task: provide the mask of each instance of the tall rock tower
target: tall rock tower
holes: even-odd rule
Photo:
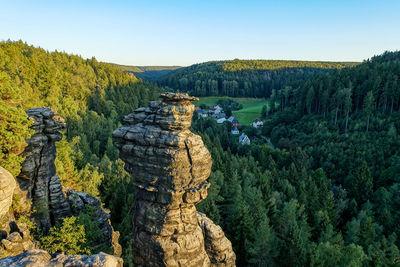
[[[124,118],[125,125],[113,132],[113,137],[116,145],[120,151],[120,157],[126,163],[125,168],[132,176],[138,189],[135,196],[135,209],[133,221],[133,243],[134,263],[139,266],[235,266],[235,255],[232,249],[231,243],[225,236],[221,228],[217,226],[203,214],[197,212],[195,205],[207,197],[207,190],[210,184],[206,181],[210,174],[212,162],[209,152],[205,147],[200,136],[196,135],[189,130],[195,106],[191,102],[198,99],[185,94],[165,93],[160,96],[163,101],[151,101],[148,108],[139,108]]]
[[[17,180],[22,190],[27,193],[27,198],[32,200],[32,204],[37,211],[36,220],[38,227],[46,232],[51,226],[53,222],[71,214],[70,206],[63,194],[60,181],[56,173],[55,163],[56,153],[56,142],[62,140],[61,130],[65,129],[65,125],[64,121],[61,117],[55,116],[55,112],[51,108],[39,107],[29,109],[26,113],[33,121],[31,128],[35,131],[31,138],[25,141],[29,144],[23,153],[25,160],[22,164],[22,168]]]

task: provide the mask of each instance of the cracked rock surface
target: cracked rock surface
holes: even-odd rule
[[[97,238],[95,246],[98,247],[105,245],[113,248],[114,255],[119,256],[122,254],[122,249],[118,242],[119,232],[114,232],[109,219],[110,215],[102,208],[98,199],[82,192],[78,192],[71,190],[67,190],[67,197],[65,194],[59,178],[56,174],[55,162],[56,154],[56,142],[62,139],[61,130],[65,129],[65,125],[63,119],[57,116],[51,108],[35,108],[29,109],[26,113],[33,122],[32,129],[36,132],[26,141],[28,145],[25,149],[23,153],[25,160],[22,165],[21,172],[17,178],[17,180],[25,198],[31,200],[33,207],[37,212],[33,215],[38,227],[46,233],[56,222],[73,215],[78,216],[80,212],[85,212],[88,205],[94,208],[93,220],[97,221],[103,234]]]
[[[235,266],[235,256],[230,242],[224,235],[221,228],[212,223],[205,215],[198,215],[195,205],[207,197],[207,190],[210,184],[206,181],[210,174],[212,162],[211,157],[200,136],[193,133],[189,130],[194,109],[192,102],[197,99],[186,94],[165,93],[161,95],[162,101],[153,101],[149,103],[149,107],[136,109],[133,113],[124,117],[125,125],[114,131],[113,138],[117,147],[120,151],[120,158],[126,163],[125,168],[133,176],[137,190],[135,197],[135,210],[133,220],[133,247],[134,263],[138,266]]]
[[[26,113],[33,122],[31,128],[35,131],[31,138],[26,141],[28,145],[25,149],[23,153],[25,160],[22,164],[21,172],[17,178],[20,187],[26,194],[27,199],[31,199],[34,207],[40,215],[36,217],[38,227],[46,232],[52,225],[56,221],[71,214],[70,206],[62,192],[59,179],[56,175],[56,170],[54,162],[56,155],[56,148],[55,143],[63,138],[61,132],[65,127],[64,121],[59,117],[55,117],[55,112],[49,108],[31,108]]]
[[[76,255],[54,254],[51,255],[46,251],[38,249],[32,249],[26,251],[23,253],[16,256],[11,256],[0,260],[0,267],[8,267],[35,266],[39,267],[56,266],[80,266],[103,267],[123,267],[123,259],[103,253],[96,254],[92,255]]]

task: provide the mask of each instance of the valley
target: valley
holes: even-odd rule
[[[16,255],[31,257],[32,250],[25,251],[22,244],[32,249],[34,239],[40,241],[41,256],[63,252],[91,262],[93,257],[128,266],[152,262],[157,266],[165,261],[216,264],[224,266],[391,266],[396,265],[400,258],[398,197],[400,165],[398,152],[400,148],[400,52],[387,52],[360,63],[280,67],[281,61],[267,63],[250,70],[240,66],[251,62],[232,61],[226,70],[214,62],[172,70],[152,82],[139,79],[127,69],[122,70],[117,66],[60,52],[49,52],[22,42],[0,42],[0,145],[1,179],[7,184],[19,184],[3,198],[2,229],[6,235],[0,249],[3,260],[17,261]],[[176,237],[181,234],[192,241],[202,253],[189,255],[185,243]],[[168,256],[160,257],[155,241],[183,248],[178,251],[165,246]],[[53,122],[53,110],[58,112],[60,124]],[[115,256],[97,256],[99,252],[106,252]],[[147,241],[137,237],[137,232],[148,237]],[[179,93],[183,87],[190,95]],[[34,109],[45,105],[52,109]],[[71,238],[71,228],[78,229]],[[41,142],[44,136],[53,141]],[[22,205],[24,201],[34,206]]]

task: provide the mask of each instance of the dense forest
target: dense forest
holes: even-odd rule
[[[168,74],[175,70],[181,68],[178,66],[137,66],[121,65],[110,63],[112,65],[118,68],[119,70],[134,74],[137,78],[142,79],[145,81],[155,81]]]
[[[359,63],[347,62],[324,62],[302,61],[264,60],[240,60],[236,59],[231,61],[216,61],[193,65],[188,67],[178,69],[163,77],[158,80],[158,84],[162,86],[166,86],[178,91],[187,92],[193,95],[200,96],[262,97],[266,98],[270,96],[273,89],[280,89],[286,86],[298,87],[302,81],[322,73],[329,73],[336,69],[340,69],[354,66]]]
[[[212,156],[213,164],[208,198],[198,205],[199,209],[221,226],[233,245],[239,266],[398,266],[400,262],[399,194],[400,182],[400,80],[400,52],[388,52],[359,64],[290,62],[240,61],[207,63],[177,70],[158,83],[179,90],[186,88],[195,95],[270,96],[271,108],[264,116],[264,126],[259,133],[271,138],[276,148],[254,142],[250,145],[239,145],[236,138],[230,134],[231,126],[227,121],[222,127],[212,119],[198,119],[194,115],[192,130],[201,135]],[[66,119],[67,127],[62,141],[57,144],[57,172],[65,186],[92,194],[100,198],[104,206],[110,209],[114,228],[121,232],[120,242],[123,247],[123,256],[127,264],[131,263],[131,223],[134,188],[111,138],[112,131],[120,126],[122,116],[156,98],[163,89],[152,83],[142,81],[110,64],[59,52],[50,52],[19,42],[0,42],[0,164],[17,176],[22,158],[18,156],[31,132],[24,111],[31,107],[50,106]],[[80,229],[84,230],[89,242],[92,231],[89,214],[79,216]]]
[[[24,141],[31,133],[25,112],[30,107],[45,106],[53,108],[66,120],[67,128],[62,141],[57,143],[57,157],[56,161],[57,173],[64,186],[85,192],[101,198],[105,206],[111,210],[113,226],[122,233],[120,242],[124,248],[122,257],[127,258],[131,252],[129,246],[131,227],[131,205],[133,201],[133,187],[130,183],[130,176],[123,170],[123,162],[118,159],[118,151],[112,144],[111,133],[120,126],[122,116],[158,97],[160,91],[155,85],[139,81],[132,75],[127,74],[108,64],[98,62],[94,58],[85,60],[78,56],[57,52],[50,52],[19,42],[6,41],[0,43],[0,158],[0,165],[16,175],[19,173],[22,158],[18,155],[24,147]],[[94,234],[89,231],[97,228],[91,226],[90,215],[87,220],[87,214],[83,214],[79,220],[88,222],[86,229],[86,238]],[[42,246],[46,248],[44,241],[50,238],[42,237]]]
[[[231,125],[219,126],[212,119],[195,121],[193,128],[202,135],[212,154],[214,162],[211,182],[216,185],[206,202],[199,207],[215,220],[219,220],[232,242],[238,257],[239,266],[359,266],[398,266],[400,262],[399,245],[400,229],[397,224],[400,219],[398,194],[400,183],[400,138],[398,131],[400,124],[399,96],[400,52],[394,52],[375,57],[358,66],[309,79],[297,88],[288,87],[275,92],[271,102],[274,107],[265,118],[262,134],[270,137],[277,149],[273,149],[266,145],[252,144],[248,146],[239,146],[236,140],[229,133]]]

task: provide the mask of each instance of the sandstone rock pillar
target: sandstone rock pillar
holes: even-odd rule
[[[133,177],[137,191],[135,195],[135,209],[133,221],[133,245],[134,261],[137,266],[235,266],[235,255],[232,250],[231,243],[226,238],[220,228],[216,226],[206,217],[197,213],[195,205],[207,196],[207,190],[210,185],[206,180],[210,176],[212,160],[200,137],[189,130],[194,109],[194,105],[190,102],[197,99],[184,94],[165,93],[161,95],[162,101],[151,101],[148,108],[139,108],[124,118],[125,125],[113,132],[113,137],[116,145],[120,151],[120,157],[126,163],[125,168]],[[215,235],[206,232],[215,230],[219,233]]]
[[[17,180],[21,189],[27,194],[27,198],[31,200],[36,213],[35,217],[39,227],[44,230],[47,231],[55,221],[71,215],[70,207],[68,202],[61,191],[61,185],[56,173],[55,163],[56,149],[55,142],[62,140],[62,135],[59,131],[65,128],[65,124],[61,118],[55,116],[54,111],[49,108],[31,108],[26,113],[33,121],[32,129],[36,132],[26,141],[28,145],[25,149],[23,153],[25,160],[22,165],[21,173],[18,175]]]

